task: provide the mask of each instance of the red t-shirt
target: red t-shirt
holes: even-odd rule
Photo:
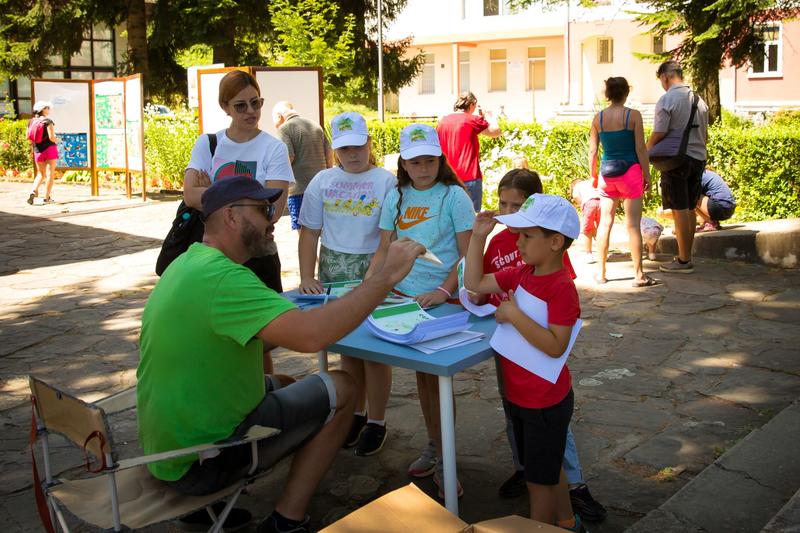
[[[482,178],[479,162],[480,151],[478,138],[478,134],[488,128],[489,124],[483,117],[462,112],[456,112],[442,118],[438,123],[437,131],[442,150],[448,162],[460,179],[464,182]]]
[[[505,269],[494,274],[498,285],[506,292],[521,286],[524,290],[546,302],[548,309],[548,323],[565,326],[574,326],[580,315],[580,303],[576,287],[567,269],[563,268],[556,272],[541,276],[534,276],[534,266],[526,265],[513,269]],[[501,356],[501,365],[508,400],[517,405],[528,408],[543,408],[552,406],[564,399],[571,389],[571,376],[568,368],[565,364],[555,384],[545,380]]]
[[[483,268],[484,274],[488,274],[495,273],[501,270],[523,266],[525,264],[520,255],[519,250],[516,245],[518,235],[511,232],[506,228],[494,236],[490,241],[484,254],[484,261]],[[572,265],[567,251],[565,251],[563,257],[563,263],[572,278],[576,280],[577,276]],[[499,303],[507,298],[506,294],[498,293],[489,295],[488,302],[494,305],[499,305]]]

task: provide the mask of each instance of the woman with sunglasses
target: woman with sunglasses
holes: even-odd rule
[[[232,118],[229,127],[216,133],[217,145],[212,157],[208,135],[201,135],[196,142],[184,178],[184,202],[191,207],[201,210],[201,195],[214,181],[242,175],[255,179],[265,187],[283,189],[283,194],[274,202],[273,224],[278,221],[286,204],[288,187],[294,180],[286,144],[258,128],[264,101],[260,93],[260,88],[255,78],[247,72],[234,70],[227,73],[220,82],[218,99],[220,107]],[[244,264],[249,268],[269,287],[281,293],[280,263],[276,247],[265,257],[254,257]],[[265,351],[265,373],[272,373],[271,359]]]

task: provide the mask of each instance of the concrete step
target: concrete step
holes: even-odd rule
[[[723,230],[696,234],[693,249],[693,256],[701,258],[735,260],[786,268],[797,268],[800,264],[800,218],[791,218],[736,224],[723,224]],[[677,243],[674,236],[665,231],[658,243],[658,252],[677,255]]]
[[[800,487],[800,459],[797,452],[797,444],[800,440],[800,403],[795,401],[762,427],[755,430],[704,470],[659,507],[628,529],[626,533],[751,533],[760,531]]]
[[[800,532],[800,491],[799,489],[789,501],[770,521],[761,531],[761,533],[796,533]]]

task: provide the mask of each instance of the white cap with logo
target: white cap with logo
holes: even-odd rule
[[[409,160],[421,156],[429,156],[438,157],[442,155],[442,152],[437,132],[432,126],[425,124],[412,124],[402,129],[400,136],[400,155],[403,160]]]
[[[41,101],[37,101],[33,106],[32,110],[37,113],[42,111],[43,109],[48,108],[52,109],[53,105],[50,101],[42,100]]]
[[[363,146],[369,138],[369,134],[365,119],[362,115],[354,112],[346,112],[335,116],[331,121],[332,140],[331,145],[333,149],[336,149],[349,146]]]
[[[494,217],[501,223],[509,227],[517,228],[538,227],[555,231],[574,240],[578,238],[580,233],[580,221],[577,213],[573,205],[563,197],[553,195],[536,193],[527,198],[517,213]]]

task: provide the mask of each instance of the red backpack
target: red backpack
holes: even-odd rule
[[[30,120],[27,129],[26,135],[28,140],[36,144],[41,143],[44,135],[45,124],[43,119],[37,117]]]

